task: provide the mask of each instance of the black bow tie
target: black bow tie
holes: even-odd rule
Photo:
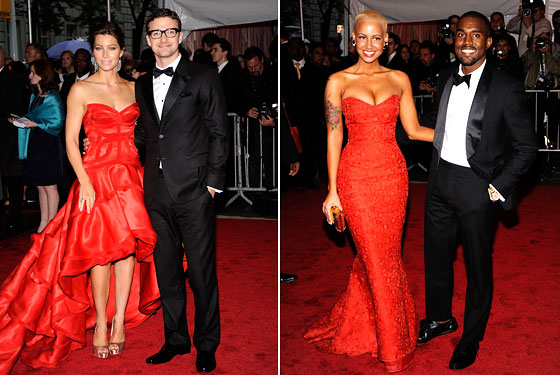
[[[471,76],[470,74],[462,76],[457,73],[455,73],[453,77],[453,84],[456,86],[460,85],[461,83],[465,82],[470,89],[470,80]]]
[[[154,77],[157,78],[162,74],[165,74],[171,77],[173,76],[173,69],[172,67],[168,67],[162,70],[157,68],[158,67],[154,67],[153,72]]]

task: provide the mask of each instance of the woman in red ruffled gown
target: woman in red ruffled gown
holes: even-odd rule
[[[134,93],[134,84],[119,78],[116,68],[119,59],[123,54],[124,35],[117,25],[108,24],[93,33],[93,53],[100,70],[86,80],[74,84],[69,96],[66,128],[67,148],[70,160],[78,178],[71,190],[67,202],[41,234],[32,235],[33,245],[22,261],[4,282],[0,290],[0,374],[8,373],[18,358],[32,367],[54,367],[70,355],[71,350],[85,347],[86,329],[96,327],[93,342],[94,355],[105,359],[108,354],[119,354],[124,348],[124,328],[139,325],[159,308],[159,295],[152,255],[157,240],[144,205],[142,182],[143,172],[134,143],[134,128],[139,112]],[[78,136],[82,121],[90,144],[82,161],[78,145]],[[112,317],[112,335],[108,341],[108,317]],[[114,284],[110,283],[111,269],[114,269]]]
[[[369,353],[384,363],[387,372],[397,372],[411,365],[417,338],[415,306],[409,289],[401,255],[401,239],[408,193],[408,178],[406,164],[395,140],[395,125],[398,114],[410,139],[432,141],[434,130],[419,126],[409,80],[405,73],[388,69],[380,65],[378,60],[388,39],[385,18],[377,12],[369,10],[361,13],[356,17],[352,36],[359,58],[356,65],[330,76],[325,93],[325,101],[328,132],[328,150],[329,192],[323,204],[323,210],[329,223],[334,223],[330,208],[335,205],[342,209],[357,248],[357,253],[346,289],[329,313],[309,328],[304,337],[324,351],[349,355]],[[343,133],[342,114],[344,114],[348,131],[348,143],[341,154]]]

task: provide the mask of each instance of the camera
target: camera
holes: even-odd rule
[[[504,51],[496,49],[495,52],[496,57],[500,60],[504,59],[503,52]]]
[[[441,35],[443,39],[452,37],[453,36],[453,32],[451,31],[450,26],[449,24],[445,24],[440,31]]]
[[[278,115],[278,104],[274,103],[270,105],[267,104],[267,102],[262,102],[261,105],[258,110],[259,112],[258,117],[264,117],[268,116],[274,119],[276,119]]]
[[[426,78],[426,83],[432,87],[435,87],[437,85],[438,75],[439,74],[434,74],[436,75],[432,75]]]
[[[522,14],[524,17],[528,17],[532,15],[534,7],[533,0],[522,0]]]
[[[554,79],[549,79],[545,77],[539,75],[537,79],[536,85],[536,89],[539,90],[543,90],[547,91],[551,90],[555,88],[557,84]]]
[[[545,37],[537,37],[535,43],[535,48],[538,49],[546,48],[547,47],[549,43],[549,39]]]

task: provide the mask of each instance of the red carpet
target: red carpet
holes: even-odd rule
[[[222,337],[216,356],[218,365],[213,374],[277,374],[278,359],[277,332],[278,283],[277,264],[277,220],[251,220],[217,219],[217,262],[220,297]],[[145,364],[146,357],[157,352],[163,343],[163,323],[161,310],[141,325],[126,332],[126,348],[122,355],[103,360],[91,356],[92,329],[87,333],[88,347],[74,351],[66,362],[53,369],[33,369],[18,361],[12,372],[13,375],[28,374],[47,375],[148,374],[174,375],[196,373],[195,362],[196,352],[175,358],[170,363],[154,366]],[[2,258],[0,265],[0,280],[4,279],[19,261],[30,246],[29,234],[17,236],[0,242],[0,251]],[[187,309],[191,335],[193,330],[194,313],[192,295],[189,290]]]
[[[499,223],[494,250],[494,300],[489,323],[475,363],[467,369],[457,372],[448,369],[449,360],[462,332],[462,326],[466,280],[462,249],[459,249],[455,268],[454,314],[460,326],[457,332],[435,339],[417,348],[413,365],[401,374],[425,375],[458,373],[469,374],[512,375],[530,374],[551,375],[560,373],[560,210],[560,186],[537,186],[522,200],[517,210],[518,222],[506,225]],[[294,190],[281,196],[281,271],[298,274],[299,281],[281,286],[281,375],[322,374],[384,374],[383,365],[369,355],[349,357],[319,352],[301,337],[306,328],[330,309],[346,285],[354,256],[347,239],[330,230],[324,231],[321,204],[325,195],[324,191]],[[423,218],[426,184],[411,184],[408,221],[403,251],[405,265],[419,317],[424,318]],[[512,217],[508,215],[504,222],[512,223]]]

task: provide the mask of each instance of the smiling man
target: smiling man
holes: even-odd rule
[[[455,54],[460,62],[441,72],[437,85],[438,109],[431,122],[435,125],[434,150],[427,194],[425,218],[425,239],[426,319],[422,320],[418,343],[422,344],[440,335],[451,333],[458,329],[458,324],[452,313],[453,277],[453,263],[458,244],[457,237],[461,235],[467,275],[467,285],[464,324],[462,335],[448,366],[454,370],[465,368],[473,364],[484,335],[490,312],[493,291],[492,248],[496,225],[494,214],[498,203],[508,210],[516,206],[515,187],[521,176],[530,168],[537,154],[537,144],[522,84],[486,61],[486,50],[491,46],[490,23],[484,15],[472,11],[464,14],[458,23],[455,44]]]
[[[186,316],[186,292],[183,256],[187,258],[189,283],[193,292],[195,304],[195,323],[192,343],[197,349],[196,367],[199,372],[210,372],[216,368],[215,352],[220,342],[220,326],[218,292],[215,261],[215,223],[214,193],[224,188],[226,163],[228,152],[228,125],[224,93],[215,67],[192,63],[178,52],[183,35],[179,16],[170,9],[155,9],[148,20],[146,41],[154,53],[156,65],[153,71],[140,77],[136,82],[135,91],[141,114],[135,132],[135,142],[138,147],[146,146],[144,185],[145,202],[157,239],[154,256],[157,279],[162,301],[165,343],[159,352],[146,359],[147,363],[155,365],[168,362],[176,356],[191,352],[191,343]]]

